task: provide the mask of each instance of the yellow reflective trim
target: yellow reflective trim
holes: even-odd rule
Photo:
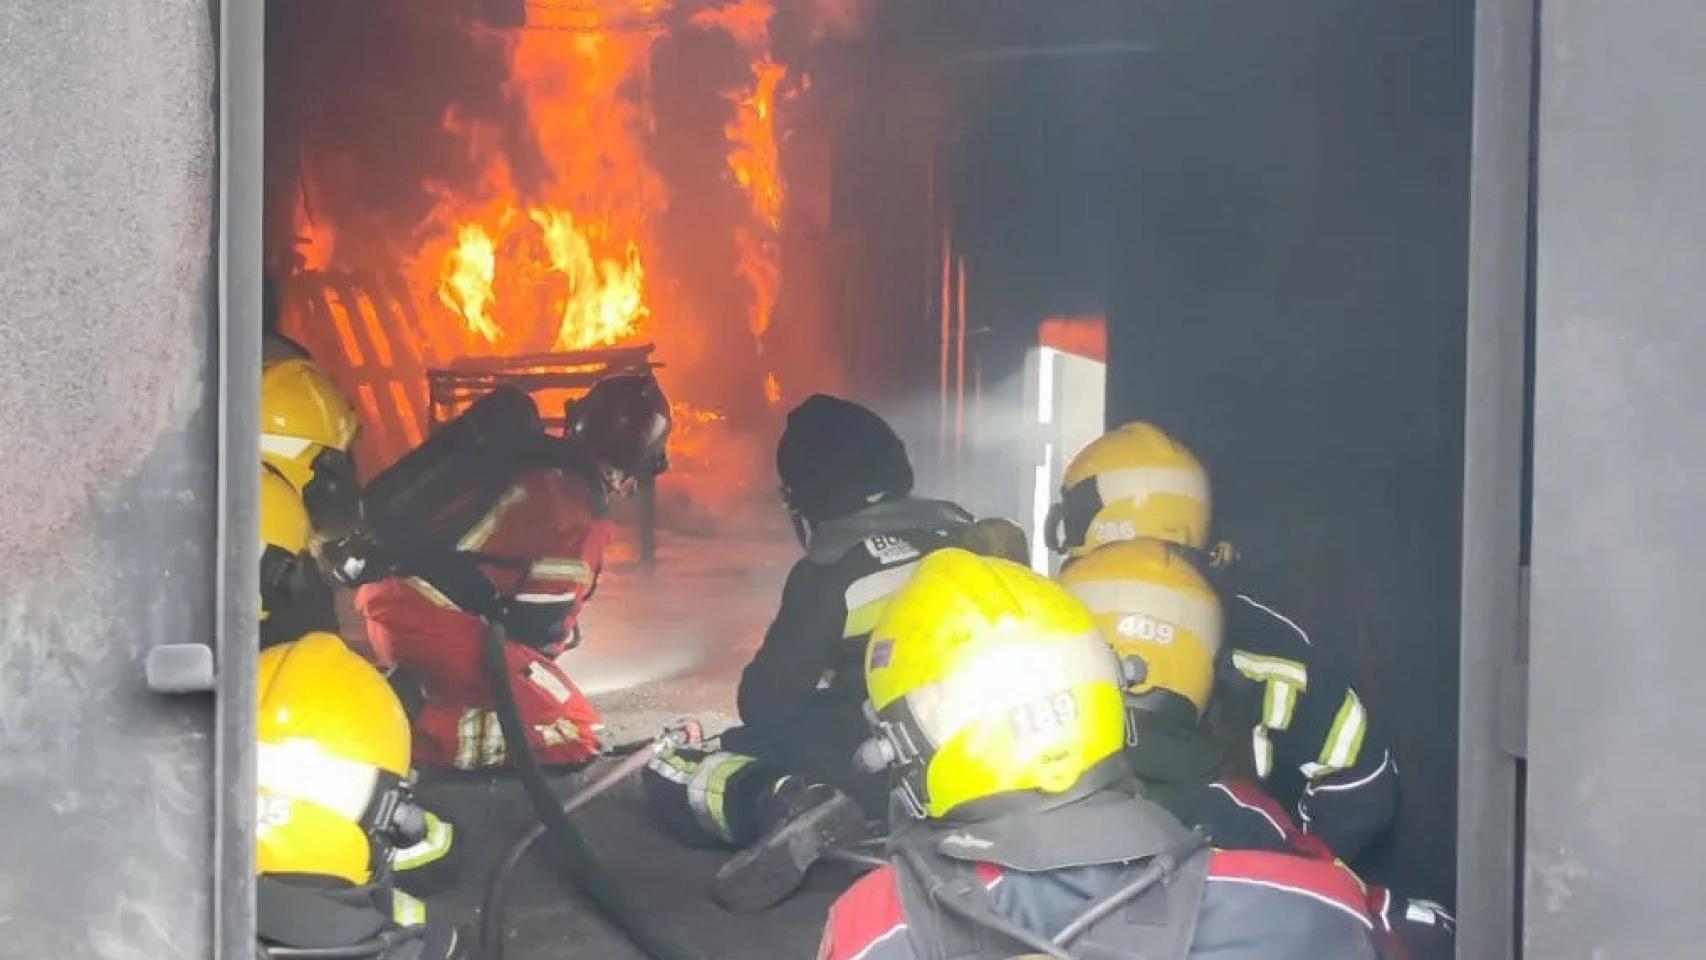
[[[519,485],[511,487],[498,501],[491,510],[474,525],[458,542],[458,549],[466,551],[478,550],[494,533],[501,517],[509,508],[525,499],[525,490]]]
[[[448,597],[427,581],[418,577],[409,577],[404,580],[430,602],[439,607],[452,610],[459,609]]]
[[[1289,683],[1278,680],[1270,680],[1265,684],[1262,726],[1270,729],[1283,730],[1288,728],[1292,720],[1297,702],[1298,688]]]
[[[688,787],[689,805],[708,832],[726,842],[734,842],[725,801],[725,790],[728,780],[736,773],[755,762],[752,757],[732,753],[715,753],[703,760]]]
[[[886,596],[877,600],[849,610],[844,626],[843,639],[862,636],[872,632],[889,605],[890,598]]]
[[[454,826],[428,811],[425,815],[427,826],[427,836],[418,843],[395,852],[393,863],[394,869],[401,871],[420,868],[440,860],[447,856],[454,842]]]
[[[575,558],[545,557],[534,561],[528,571],[529,577],[535,579],[564,579],[579,583],[589,583],[592,578],[591,568],[584,562]]]
[[[1252,729],[1252,741],[1253,755],[1256,774],[1259,779],[1266,779],[1273,770],[1273,749],[1266,727],[1257,726]]]
[[[456,765],[459,769],[474,769],[477,764],[480,745],[480,711],[473,709],[463,710],[458,722]]]
[[[1306,665],[1300,662],[1283,658],[1258,655],[1241,650],[1234,650],[1232,654],[1233,665],[1246,676],[1259,682],[1278,680],[1293,685],[1300,691],[1308,691],[1308,673]]]
[[[393,906],[392,917],[395,923],[403,927],[419,926],[426,922],[427,910],[426,905],[416,898],[400,890],[393,889]]]
[[[1320,773],[1335,772],[1355,765],[1367,729],[1366,712],[1354,690],[1347,690],[1324,744],[1318,761]]]

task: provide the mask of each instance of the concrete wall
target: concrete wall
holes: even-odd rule
[[[1706,654],[1700,635],[1700,597],[1706,550],[1700,522],[1706,497],[1706,379],[1706,287],[1706,182],[1700,162],[1706,139],[1700,104],[1706,93],[1706,8],[1696,0],[1653,0],[1629,5],[1550,0],[1541,7],[1537,263],[1537,376],[1535,398],[1525,955],[1550,960],[1699,956],[1706,929],[1701,811],[1706,809],[1706,702],[1700,693]]]
[[[215,394],[209,365],[214,164],[214,45],[207,0],[9,0],[0,6],[0,418],[0,882],[0,956],[135,959],[208,956],[213,913],[213,747],[208,702],[163,700],[144,690],[142,659],[156,643],[211,640],[214,587]]]

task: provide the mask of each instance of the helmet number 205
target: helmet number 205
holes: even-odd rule
[[[1176,630],[1172,624],[1139,614],[1124,616],[1118,623],[1116,629],[1119,635],[1138,640],[1166,644],[1173,642]]]
[[[1010,715],[1016,738],[1020,740],[1053,735],[1063,726],[1076,720],[1078,715],[1077,702],[1070,691],[1059,691],[1050,695],[1023,703],[1011,708]]]

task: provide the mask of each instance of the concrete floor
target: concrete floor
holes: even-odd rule
[[[735,683],[774,612],[788,568],[800,553],[782,518],[756,514],[737,537],[661,536],[657,564],[649,572],[619,548],[583,618],[584,642],[559,661],[606,715],[608,744],[648,737],[679,717],[693,716],[712,733],[733,722]],[[848,867],[820,864],[800,894],[763,915],[734,917],[709,901],[705,894],[711,877],[728,852],[684,848],[651,826],[636,779],[593,802],[576,820],[617,881],[646,914],[706,958],[809,957],[816,950],[828,904],[855,876]],[[540,844],[509,881],[507,960],[639,957],[637,952],[560,880]],[[439,776],[423,783],[423,799],[457,823],[463,860],[459,887],[430,901],[440,915],[476,916],[488,875],[514,839],[535,822],[519,786],[510,778]],[[586,774],[556,779],[566,795]]]

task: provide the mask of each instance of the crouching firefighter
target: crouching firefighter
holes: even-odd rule
[[[645,375],[605,378],[566,411],[565,437],[548,433],[530,396],[505,387],[489,394],[371,482],[363,496],[370,538],[342,545],[338,567],[351,582],[361,583],[356,600],[378,659],[395,667],[393,677],[414,715],[416,763],[474,771],[511,765],[494,682],[512,690],[527,743],[538,763],[548,766],[580,765],[597,755],[600,716],[554,659],[577,641],[580,606],[591,596],[612,531],[609,498],[631,494],[639,480],[665,470],[670,408],[655,379]],[[502,674],[494,678],[485,650],[488,623],[502,628]]]
[[[257,927],[262,958],[348,957],[381,960],[446,960],[462,956],[457,928],[428,915],[424,904],[393,886],[390,868],[397,849],[421,841],[427,830],[426,814],[414,802],[409,787],[409,726],[400,702],[379,672],[332,634],[318,632],[263,650],[259,660],[257,744]]]
[[[781,491],[807,554],[789,571],[778,612],[741,679],[737,696],[741,726],[724,732],[719,753],[682,752],[653,764],[644,777],[652,810],[664,827],[686,843],[745,848],[720,869],[710,890],[714,899],[733,911],[766,909],[792,893],[822,851],[865,837],[867,821],[885,818],[887,777],[856,771],[851,758],[867,732],[862,710],[865,694],[861,663],[865,641],[889,598],[914,572],[921,558],[953,541],[972,518],[955,504],[912,497],[913,472],[901,439],[876,413],[857,404],[820,393],[791,410],[776,455]]]
[[[1335,863],[1266,852],[1218,850],[1148,797],[1130,777],[1124,758],[1125,724],[1121,666],[1085,607],[1060,587],[1017,564],[947,549],[925,559],[914,578],[893,598],[872,636],[865,663],[875,734],[860,751],[863,763],[895,771],[897,805],[906,812],[890,841],[891,862],[859,879],[833,906],[819,953],[821,960],[1046,957],[1250,960],[1371,960],[1380,956],[1356,877]]]
[[[359,424],[356,412],[343,391],[309,358],[284,352],[264,361],[261,378],[261,444],[262,603],[261,646],[292,640],[311,630],[337,631],[338,627],[331,589],[309,554],[322,543],[347,536],[360,514],[360,493],[351,452]]]
[[[1214,680],[1221,708],[1246,720],[1249,761],[1269,792],[1339,856],[1354,863],[1392,826],[1398,803],[1398,769],[1385,733],[1331,653],[1314,644],[1298,622],[1235,584],[1234,553],[1229,544],[1210,545],[1210,478],[1193,452],[1151,424],[1136,422],[1117,428],[1087,445],[1065,469],[1060,500],[1048,524],[1049,545],[1067,557],[1065,571],[1106,544],[1143,537],[1166,541],[1191,554],[1213,578],[1224,603],[1226,643]]]
[[[1246,748],[1248,729],[1211,707],[1223,622],[1221,602],[1186,550],[1160,540],[1138,539],[1107,543],[1063,570],[1058,581],[1087,607],[1126,670],[1126,755],[1149,796],[1188,826],[1202,827],[1220,849],[1276,851],[1330,861],[1336,858],[1324,842],[1298,828],[1289,813],[1257,784],[1232,772]],[[1438,904],[1409,898],[1382,887],[1366,887],[1368,908],[1387,956],[1412,960],[1449,960],[1455,955],[1454,921]]]

